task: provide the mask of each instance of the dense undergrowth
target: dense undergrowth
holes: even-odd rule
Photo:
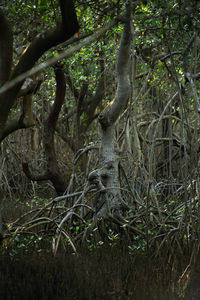
[[[147,182],[138,176],[135,181],[131,181],[131,169],[127,169],[128,177],[121,171],[121,188],[123,197],[130,206],[130,210],[120,219],[111,218],[103,220],[93,213],[93,203],[95,196],[99,194],[90,189],[85,178],[79,176],[79,186],[70,181],[68,192],[63,196],[50,198],[34,194],[3,200],[3,215],[5,219],[4,239],[0,251],[0,298],[5,299],[53,299],[70,299],[114,299],[147,300],[174,299],[195,300],[199,299],[198,281],[199,229],[199,183],[198,176],[185,180],[155,180],[151,182]]]
[[[22,207],[18,211],[19,217],[12,222],[7,223],[7,229],[4,240],[1,246],[0,265],[0,299],[53,299],[101,299],[160,300],[183,299],[194,267],[197,263],[199,248],[198,239],[191,222],[185,225],[185,221],[173,218],[174,209],[168,216],[168,221],[166,221],[166,212],[164,220],[169,226],[159,223],[157,218],[146,221],[147,214],[138,209],[138,215],[129,213],[126,224],[90,220],[85,223],[78,215],[78,209],[74,218],[65,222],[60,225],[69,208],[62,206],[62,214],[60,206],[56,209],[56,201],[49,201],[42,205],[38,204],[39,199],[34,198],[24,203],[17,201],[16,207]],[[197,289],[192,299],[191,292],[186,300],[198,300]],[[170,221],[176,222],[177,230],[170,230]],[[183,213],[184,209],[180,207],[178,213]],[[9,204],[9,213],[12,208]],[[184,231],[187,226],[188,232]]]

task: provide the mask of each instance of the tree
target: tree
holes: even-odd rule
[[[23,163],[23,169],[27,177],[33,181],[44,181],[50,180],[52,183],[58,195],[63,194],[67,187],[67,182],[62,178],[62,174],[60,173],[56,155],[55,147],[54,142],[54,138],[56,126],[59,115],[60,112],[65,99],[66,83],[63,68],[59,65],[55,65],[56,88],[56,94],[54,103],[51,109],[48,117],[44,123],[43,143],[44,145],[45,153],[47,161],[47,169],[45,172],[41,172],[39,176],[34,176],[30,171],[27,163]]]
[[[79,30],[79,26],[74,8],[73,1],[60,0],[60,5],[62,20],[55,28],[47,31],[36,36],[27,48],[21,55],[17,64],[13,67],[13,35],[11,26],[5,15],[4,11],[0,8],[0,88],[6,84],[33,67],[38,60],[42,55],[44,53],[51,48],[65,41],[74,35]],[[0,94],[0,142],[7,136],[14,131],[21,128],[26,128],[34,125],[34,118],[32,112],[32,95],[34,92],[37,83],[33,80],[22,89],[22,94],[20,94],[20,90],[22,87],[24,79],[16,84],[11,88]],[[23,107],[21,116],[13,120],[9,120],[11,109],[16,101],[17,97],[23,95]],[[0,218],[0,233],[2,236],[2,226],[1,215]]]
[[[75,34],[79,30],[79,26],[74,8],[73,1],[68,1],[60,0],[60,5],[62,20],[56,27],[36,36],[27,48],[21,55],[17,63],[13,68],[13,36],[11,26],[2,9],[0,11],[0,25],[1,29],[0,34],[0,83],[0,87],[24,73],[33,67],[40,57],[49,49],[67,40]],[[16,84],[11,88],[0,94],[0,139],[1,141],[10,133],[20,128],[25,128],[33,125],[33,119],[30,115],[31,97],[24,97],[24,110],[20,118],[13,120],[9,120],[9,116],[11,109],[15,102],[18,96],[23,83],[23,80]],[[32,85],[27,92],[29,95],[33,93],[34,89]]]
[[[99,192],[99,193],[96,197],[95,206],[95,210],[98,217],[108,218],[111,217],[119,217],[122,211],[127,210],[128,206],[122,198],[120,189],[119,172],[119,154],[115,148],[115,125],[116,121],[127,105],[130,94],[130,68],[131,46],[133,36],[132,27],[132,15],[133,5],[131,1],[126,1],[126,12],[124,18],[125,25],[121,39],[117,61],[117,71],[118,87],[115,99],[108,104],[99,116],[99,121],[101,128],[101,164],[100,168],[90,173],[89,178],[90,184],[95,184]]]
[[[98,192],[94,205],[97,216],[110,217],[116,217],[129,207],[124,201],[119,180],[118,170],[120,155],[115,148],[114,136],[116,135],[120,147],[131,163],[131,167],[125,162],[125,170],[128,174],[129,181],[122,178],[125,187],[129,189],[128,182],[137,192],[137,182],[141,186],[138,203],[142,204],[151,187],[157,189],[156,182],[174,179],[184,181],[190,172],[181,173],[181,168],[176,168],[183,163],[192,170],[197,162],[197,153],[189,148],[190,136],[198,138],[198,131],[191,125],[196,118],[191,112],[194,104],[188,97],[194,97],[197,101],[198,73],[198,68],[194,66],[194,56],[198,62],[198,6],[194,6],[187,2],[175,1],[142,1],[136,6],[134,16],[135,38],[135,47],[131,67],[133,67],[132,86],[132,92],[135,96],[130,97],[128,109],[125,111],[129,92],[128,67],[124,70],[130,56],[129,48],[123,47],[127,51],[124,65],[119,62],[124,56],[122,42],[119,53],[118,60],[117,77],[113,65],[115,53],[122,30],[122,25],[127,19],[120,14],[124,1],[117,0],[111,2],[78,0],[77,5],[77,13],[80,17],[80,22],[86,34],[78,39],[69,40],[65,42],[63,47],[71,45],[67,50],[63,50],[62,45],[54,50],[55,57],[30,70],[29,77],[46,68],[54,65],[59,60],[63,60],[67,84],[65,109],[60,110],[60,116],[58,120],[55,133],[53,127],[53,135],[61,137],[70,145],[74,153],[89,142],[97,143],[97,131],[92,121],[98,118],[101,131],[101,167],[89,174],[89,181],[97,186]],[[25,97],[21,116],[15,122],[8,118],[3,130],[5,136],[14,129],[30,126],[35,122],[31,107],[31,96],[35,91],[34,78],[28,78],[17,94]],[[23,74],[17,69],[34,47],[34,42],[32,43],[22,55],[6,83],[0,90],[1,95],[6,95],[25,80],[28,73]],[[115,76],[119,87],[115,99],[106,106],[115,88]],[[1,35],[6,40],[11,40],[11,31],[9,25],[4,25],[7,31],[6,35]],[[37,7],[37,11],[45,11],[49,2],[44,0],[42,8]],[[52,130],[49,122],[44,124],[46,136],[50,135],[46,129]],[[80,177],[81,184],[85,184],[87,174],[82,173]],[[9,66],[8,59],[10,51],[8,46],[4,62]],[[33,32],[29,37],[32,41],[38,41]],[[47,95],[47,82],[41,87]],[[130,198],[130,208],[134,202],[133,192]],[[51,113],[47,109],[45,119],[45,123]],[[48,81],[49,86],[54,81],[49,76]],[[32,6],[42,2],[34,0]],[[16,72],[24,77],[20,80]],[[196,157],[190,165],[192,155]],[[190,18],[193,13],[195,22]],[[155,186],[149,183],[149,177]],[[9,127],[11,123],[18,126]],[[49,145],[54,146],[45,138]],[[30,65],[23,70],[29,70]],[[107,107],[101,113],[102,107]],[[53,22],[53,18],[46,26]],[[53,77],[50,69],[48,73]],[[193,96],[189,91],[193,89]],[[51,103],[55,99],[51,96]],[[52,162],[49,155],[48,162]],[[67,63],[63,59],[68,58]],[[197,135],[191,135],[195,131]],[[198,143],[194,146],[198,149]],[[47,178],[47,175],[39,178]],[[91,47],[87,48],[92,41]],[[119,118],[122,114],[124,119]],[[66,128],[65,132],[61,126]]]

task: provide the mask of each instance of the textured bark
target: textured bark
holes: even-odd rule
[[[101,128],[102,151],[101,156],[101,168],[90,173],[89,178],[90,184],[95,185],[99,193],[94,204],[97,216],[105,218],[113,217],[118,218],[124,210],[128,210],[128,206],[124,201],[121,194],[120,189],[119,174],[118,170],[119,162],[119,156],[115,148],[115,122],[125,108],[128,102],[130,91],[130,83],[129,76],[130,65],[131,43],[133,34],[132,31],[132,12],[133,8],[132,1],[127,1],[126,3],[125,22],[118,55],[117,60],[117,69],[118,87],[115,99],[107,106],[99,116],[99,120]]]
[[[5,84],[32,68],[39,58],[48,50],[54,46],[64,42],[76,33],[79,29],[79,24],[78,24],[74,7],[72,0],[60,0],[60,5],[62,17],[62,22],[54,28],[43,33],[38,35],[31,43],[23,53],[11,74],[10,75],[12,60],[12,36],[9,24],[1,9],[0,12],[0,86],[5,83]],[[14,85],[13,87],[7,90],[2,94],[0,94],[0,141],[5,137],[5,132],[11,132],[6,127],[6,123],[11,109],[16,99],[21,87],[23,83],[23,80]]]

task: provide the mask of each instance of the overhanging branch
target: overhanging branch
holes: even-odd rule
[[[109,23],[100,29],[90,36],[86,38],[82,41],[77,43],[77,44],[58,55],[58,56],[50,58],[50,59],[29,70],[18,76],[14,79],[7,83],[1,88],[0,89],[0,95],[4,93],[8,90],[14,87],[15,85],[24,80],[28,77],[30,77],[40,72],[49,67],[54,65],[59,61],[65,58],[67,58],[71,56],[77,51],[82,50],[80,49],[87,46],[90,44],[95,41],[99,39],[110,29],[117,23],[117,20],[116,20]]]
[[[42,55],[48,50],[57,45],[64,42],[75,34],[79,29],[79,25],[77,19],[76,14],[73,3],[73,0],[59,0],[60,4],[62,19],[61,23],[57,24],[56,27],[36,36],[21,56],[12,73],[10,77],[7,74],[2,80],[4,84],[5,79],[9,80],[2,86],[7,88],[0,92],[0,141],[4,135],[5,137],[5,133],[4,131],[6,122],[7,122],[10,111],[16,99],[22,85],[26,77],[21,77],[19,81],[19,76],[31,69]],[[9,26],[0,26],[0,56],[3,52],[5,57],[12,61],[12,53],[13,52],[9,51],[10,47],[8,47],[9,55],[5,55],[6,51],[2,48],[7,46],[5,42],[7,40],[5,36],[9,30]],[[3,12],[0,10],[0,25],[5,25],[6,19]],[[3,72],[1,67],[0,63],[0,71]],[[7,68],[7,73],[9,73],[9,68]],[[18,80],[13,80],[18,76]],[[3,33],[6,28],[7,32]],[[9,82],[13,83],[9,86]]]

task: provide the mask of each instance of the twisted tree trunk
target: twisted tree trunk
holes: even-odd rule
[[[101,128],[101,139],[102,143],[101,164],[100,168],[90,173],[89,180],[92,185],[95,185],[99,192],[97,196],[94,204],[97,216],[99,217],[108,218],[113,217],[117,218],[121,215],[123,211],[128,209],[128,206],[123,199],[121,194],[120,187],[118,167],[119,165],[119,156],[115,147],[115,122],[127,105],[130,93],[130,64],[131,44],[133,35],[132,30],[132,14],[133,6],[132,1],[127,1],[126,5],[124,30],[122,35],[117,60],[117,69],[118,87],[115,99],[107,106],[99,116],[99,121]]]

